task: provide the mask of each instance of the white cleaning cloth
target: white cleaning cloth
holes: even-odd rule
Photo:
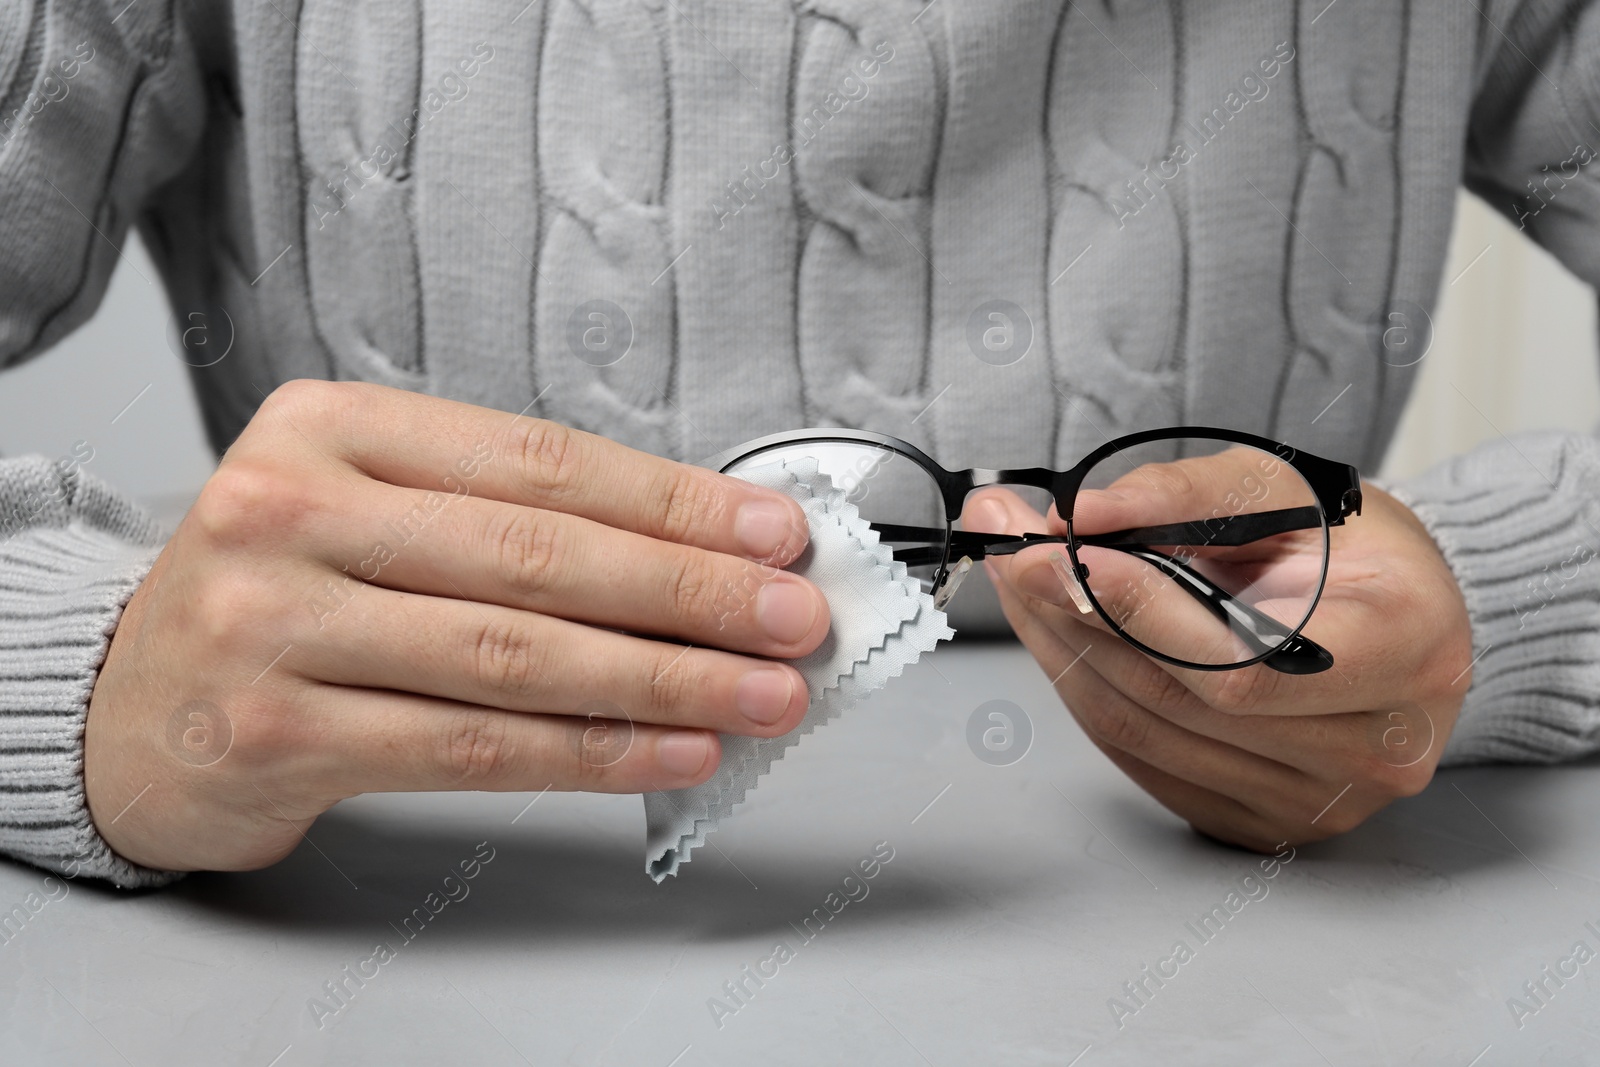
[[[722,757],[716,774],[697,787],[644,794],[647,823],[646,870],[658,884],[690,859],[690,854],[745,797],[789,747],[848,708],[955,633],[944,614],[886,546],[826,474],[819,473],[817,461],[805,457],[739,471],[735,476],[791,495],[800,502],[810,524],[810,545],[787,569],[815,583],[827,597],[831,615],[829,635],[811,655],[788,661],[804,676],[810,695],[810,707],[798,727],[774,739],[721,734]]]

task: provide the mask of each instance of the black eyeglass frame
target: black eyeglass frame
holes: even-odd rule
[[[1319,457],[1257,434],[1220,427],[1184,426],[1141,431],[1108,441],[1064,472],[1043,467],[947,470],[911,443],[875,431],[846,428],[809,428],[772,433],[726,450],[700,463],[720,472],[757,453],[779,446],[832,441],[871,445],[902,455],[925,469],[938,486],[946,510],[944,530],[873,523],[883,541],[941,541],[933,587],[937,593],[951,577],[950,556],[955,548],[974,563],[989,555],[1011,554],[1039,543],[1064,544],[1092,608],[1120,637],[1154,658],[1173,665],[1198,670],[1230,670],[1261,663],[1286,673],[1315,673],[1333,665],[1332,654],[1300,634],[1319,601],[1326,579],[1329,558],[1328,529],[1361,512],[1362,494],[1359,472],[1355,466]],[[1301,475],[1317,499],[1323,539],[1322,567],[1306,618],[1273,646],[1248,660],[1227,664],[1203,664],[1182,660],[1145,645],[1116,622],[1087,589],[1088,568],[1078,560],[1078,546],[1122,548],[1132,552],[1139,544],[1175,544],[1181,539],[1151,540],[1178,527],[1210,522],[1219,529],[1257,516],[1235,516],[1144,529],[1144,537],[1129,540],[1125,535],[1139,531],[1117,531],[1109,535],[1077,536],[1072,529],[1073,504],[1084,479],[1099,462],[1130,448],[1156,441],[1202,437],[1252,447],[1277,457]],[[1026,485],[1049,491],[1068,530],[1067,536],[984,534],[954,529],[971,490],[992,485]],[[930,550],[900,548],[893,557],[915,567],[933,563]],[[1193,581],[1207,584],[1199,575],[1169,558],[1153,552]],[[1229,544],[1213,531],[1206,544]],[[1287,526],[1275,532],[1311,528],[1303,524]]]

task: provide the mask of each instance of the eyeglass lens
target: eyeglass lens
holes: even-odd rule
[[[1319,595],[1327,563],[1326,519],[1313,489],[1294,467],[1269,451],[1222,440],[1193,437],[1157,440],[1118,451],[1096,464],[1087,474],[1072,505],[1073,555],[1089,597],[1134,643],[1184,662],[1205,665],[1231,665],[1255,660],[1283,644],[1309,617]]]
[[[1308,619],[1320,591],[1327,560],[1326,518],[1310,485],[1288,462],[1259,448],[1206,437],[1173,437],[1124,448],[1100,460],[1088,472],[1072,505],[1072,572],[1063,563],[1058,545],[1029,550],[1056,555],[1051,565],[1069,582],[1068,589],[1083,610],[1095,607],[1134,644],[1186,663],[1221,667],[1255,660],[1281,646]],[[883,446],[853,441],[812,440],[774,446],[744,457],[724,469],[729,473],[782,460],[812,458],[866,521],[886,532],[890,527],[915,528],[925,535],[920,542],[893,537],[896,554],[943,608],[970,567],[955,550],[941,582],[934,584],[949,528],[942,494],[931,472],[910,457]],[[1042,503],[1034,489],[1018,488],[1030,503]]]

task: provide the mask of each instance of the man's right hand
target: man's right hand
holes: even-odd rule
[[[685,787],[708,779],[720,759],[716,732],[776,737],[798,725],[810,698],[798,670],[777,661],[814,651],[829,629],[828,603],[814,584],[780,569],[803,551],[809,529],[798,503],[782,494],[547,421],[366,383],[295,380],[275,390],[232,446],[125,609],[91,696],[85,739],[85,782],[92,819],[113,850],[132,862],[172,870],[263,868],[290,853],[313,820],[339,800],[368,791],[577,789],[626,793]]]

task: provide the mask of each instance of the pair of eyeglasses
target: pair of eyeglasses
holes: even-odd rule
[[[1210,426],[1142,431],[1110,441],[1064,472],[1043,468],[946,470],[915,446],[885,434],[845,428],[802,429],[768,435],[722,452],[702,464],[729,474],[780,461],[812,458],[880,537],[943,609],[975,562],[1040,545],[1055,545],[1048,558],[1079,612],[1096,614],[1128,643],[1161,661],[1198,670],[1228,670],[1260,663],[1283,673],[1308,674],[1332,668],[1332,653],[1301,634],[1321,595],[1329,564],[1329,529],[1361,511],[1361,487],[1358,469],[1252,434]],[[957,529],[968,493],[990,485],[1028,486],[1048,491],[1067,533],[992,534]]]

